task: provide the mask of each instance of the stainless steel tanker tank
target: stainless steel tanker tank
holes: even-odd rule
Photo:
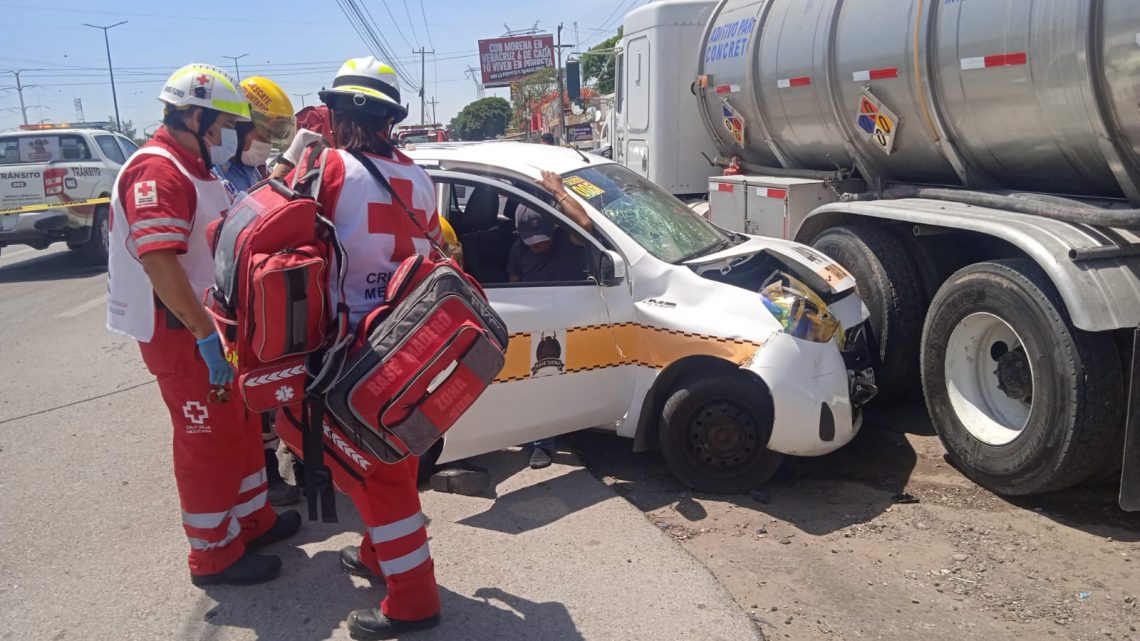
[[[725,0],[718,5],[704,33],[695,89],[706,126],[723,152],[760,165],[823,170],[854,166],[869,179],[1006,188],[1104,196],[1124,196],[1140,204],[1140,0]]]

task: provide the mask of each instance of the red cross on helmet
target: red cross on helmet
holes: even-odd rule
[[[249,121],[251,117],[249,104],[236,80],[222,69],[211,65],[196,63],[185,66],[174,72],[166,82],[158,97],[161,101],[176,108],[201,107],[235,115],[239,121]]]

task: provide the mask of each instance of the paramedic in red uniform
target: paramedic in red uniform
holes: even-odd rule
[[[222,144],[222,131],[250,118],[250,109],[236,81],[220,68],[194,63],[174,72],[158,97],[164,104],[164,127],[123,166],[113,190],[109,271],[108,328],[138,340],[145,365],[154,376],[173,423],[173,465],[182,511],[182,523],[188,540],[191,581],[196,585],[253,584],[271,580],[281,571],[278,556],[255,554],[249,550],[290,537],[299,528],[301,519],[296,510],[277,515],[266,501],[267,483],[258,417],[249,415],[237,399],[225,403],[210,393],[232,382],[234,374],[201,301],[204,290],[214,282],[214,265],[205,234],[207,225],[227,210],[230,204],[226,189],[210,172],[209,166],[234,154]]]
[[[430,241],[395,200],[350,152],[360,153],[384,175],[405,204],[415,212],[419,225],[439,243],[442,239],[435,190],[427,174],[390,144],[391,129],[408,115],[401,102],[395,69],[370,57],[349,59],[340,69],[331,88],[318,94],[330,110],[334,148],[327,151],[319,192],[324,214],[332,219],[346,254],[345,297],[354,327],[370,311],[384,302],[387,283],[402,261],[415,253],[429,254]],[[440,600],[417,488],[418,457],[410,456],[396,465],[373,461],[368,467],[373,472],[358,481],[337,464],[330,465],[336,486],[351,497],[367,528],[361,544],[341,551],[342,567],[349,573],[384,578],[388,591],[379,608],[357,610],[349,615],[348,626],[354,639],[388,639],[405,632],[433,627],[439,623]]]

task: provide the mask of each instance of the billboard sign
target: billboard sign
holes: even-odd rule
[[[590,123],[583,123],[579,124],[572,124],[567,126],[567,137],[570,142],[589,142],[593,140],[593,130]]]
[[[552,35],[533,35],[482,40],[478,40],[483,86],[490,88],[508,86],[537,71],[555,66],[554,55],[554,39]]]

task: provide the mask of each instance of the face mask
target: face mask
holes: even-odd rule
[[[266,163],[271,152],[271,147],[270,143],[254,140],[250,143],[250,148],[242,152],[241,160],[243,164],[252,167],[258,167]]]
[[[237,132],[233,129],[221,129],[220,144],[210,147],[210,159],[212,164],[216,165],[220,165],[234,157],[237,152]]]

